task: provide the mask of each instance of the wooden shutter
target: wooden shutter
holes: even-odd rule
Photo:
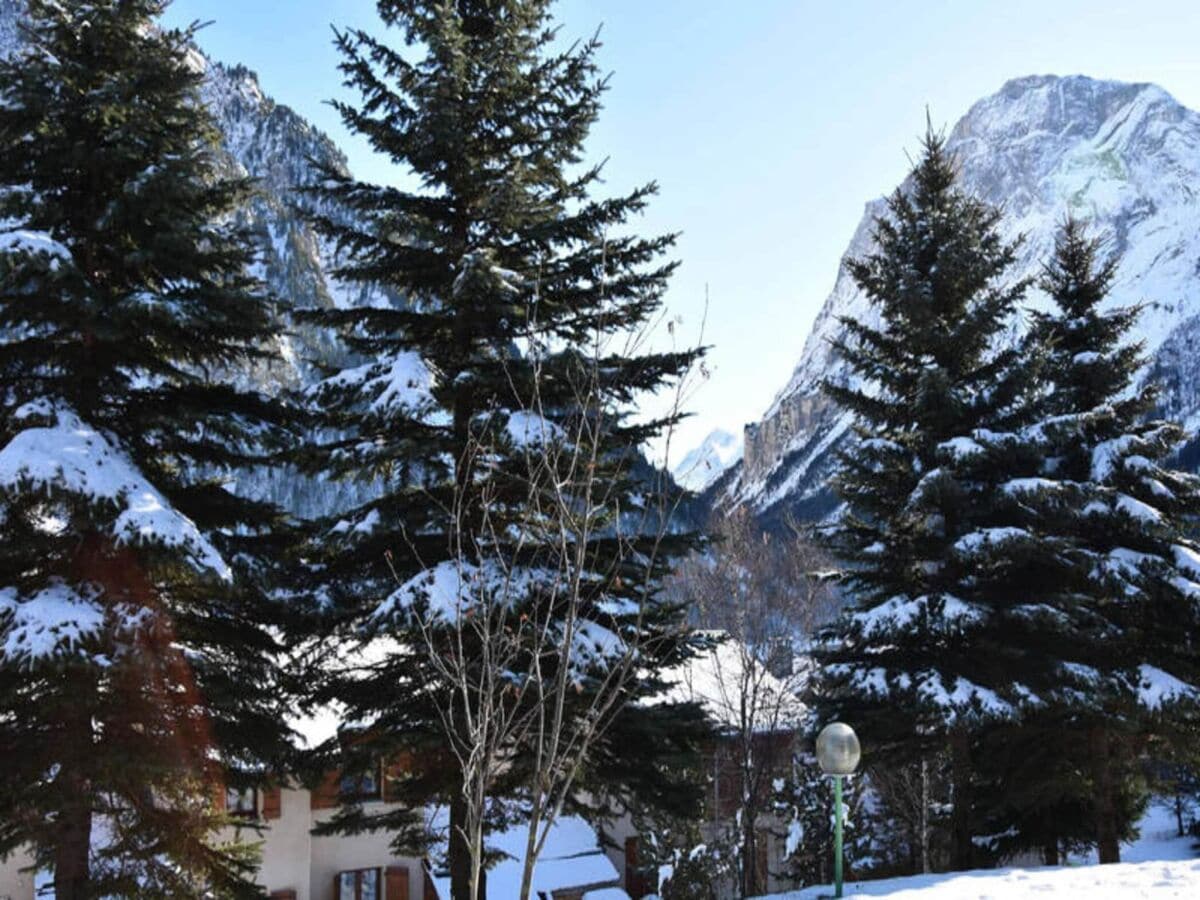
[[[262,815],[264,819],[271,820],[280,818],[282,813],[281,809],[282,797],[282,792],[281,787],[277,785],[267,787],[263,792],[262,809]]]
[[[340,788],[340,774],[335,771],[325,775],[320,784],[312,793],[310,799],[310,805],[312,809],[327,809],[337,807],[339,802]]]
[[[625,887],[631,897],[641,897],[644,892],[639,864],[639,839],[636,835],[626,838],[624,845],[625,870]]]
[[[409,900],[410,895],[409,886],[409,870],[407,866],[394,866],[387,867],[385,878],[385,891],[384,896],[385,900]]]

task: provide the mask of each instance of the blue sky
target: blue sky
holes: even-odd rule
[[[997,90],[1007,79],[1030,74],[1077,74],[1159,84],[1188,106],[1200,109],[1200,4],[1192,0],[749,0],[561,0],[557,14],[566,35],[585,36],[603,23],[602,66],[614,72],[605,112],[589,144],[595,158],[609,157],[606,180],[614,193],[655,178],[662,192],[643,223],[648,231],[681,230],[680,268],[667,301],[683,321],[683,334],[696,335],[709,296],[706,341],[715,344],[710,360],[714,374],[690,402],[696,416],[685,425],[675,445],[684,451],[716,426],[735,431],[759,417],[786,382],[867,200],[891,190],[903,176],[929,106],[935,123],[952,125],[974,101]],[[378,28],[373,0],[175,0],[167,21],[213,20],[201,35],[201,45],[217,60],[243,63],[259,73],[264,90],[329,132],[346,151],[356,175],[393,182],[402,176],[345,133],[326,100],[343,94],[329,25]]]

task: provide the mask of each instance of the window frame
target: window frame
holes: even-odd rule
[[[383,767],[382,762],[377,762],[370,770],[357,774],[341,774],[339,781],[339,796],[345,798],[357,801],[381,801],[383,797]],[[367,778],[372,778],[373,786],[371,790],[363,790],[362,785]]]
[[[254,819],[258,818],[260,805],[260,793],[257,787],[239,787],[225,786],[225,812],[230,816],[239,818]],[[250,808],[242,808],[242,801],[248,792]]]
[[[363,894],[363,876],[369,873],[374,876],[375,900],[384,900],[382,893],[383,886],[382,867],[364,867],[361,868],[342,870],[337,873],[336,880],[336,891],[334,900],[362,900]],[[353,897],[344,897],[342,880],[345,875],[355,875]]]

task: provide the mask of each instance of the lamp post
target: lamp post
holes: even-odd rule
[[[816,756],[822,771],[834,778],[835,818],[835,898],[843,897],[843,825],[842,778],[855,772],[861,756],[861,749],[857,736],[851,727],[839,721],[828,725],[819,733],[816,743]]]

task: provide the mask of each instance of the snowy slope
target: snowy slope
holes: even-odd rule
[[[741,460],[743,448],[742,440],[729,432],[717,429],[708,434],[700,445],[689,451],[672,471],[673,477],[681,486],[696,492],[703,491],[727,470]]]
[[[920,876],[845,885],[844,897],[882,897],[894,900],[1024,900],[1031,897],[1047,897],[1056,900],[1178,900],[1193,900],[1200,895],[1200,861],[1154,862],[1071,868],[991,870],[941,875]],[[811,900],[832,896],[831,887],[823,886],[774,896],[768,900]]]
[[[1114,304],[1147,303],[1139,330],[1153,359],[1147,373],[1164,386],[1163,412],[1200,425],[1199,359],[1193,349],[1200,330],[1200,116],[1154,85],[1100,81],[1083,77],[1034,76],[1009,81],[999,92],[976,103],[951,131],[948,144],[959,159],[964,187],[992,203],[1004,205],[1007,237],[1026,236],[1013,277],[1035,276],[1051,247],[1055,226],[1068,209],[1090,220],[1110,241],[1123,260],[1112,294]],[[840,315],[875,323],[878,318],[844,270],[840,269],[833,289],[816,318],[792,376],[761,421],[746,427],[744,464],[721,483],[718,504],[749,503],[761,512],[785,507],[812,517],[830,508],[822,483],[847,423],[819,392],[822,379],[844,377],[843,365],[831,356],[829,338],[838,333]],[[858,257],[871,248],[871,221],[883,208],[882,199],[870,202],[845,254]],[[1042,307],[1046,299],[1035,291],[1029,305]]]
[[[1200,897],[1200,860],[1191,837],[1178,838],[1175,815],[1166,803],[1155,802],[1139,823],[1140,837],[1122,846],[1120,865],[1098,867],[1094,854],[1088,860],[1073,860],[1075,866],[988,870],[849,883],[845,884],[845,897],[866,896],[910,900],[1014,900],[1034,896],[1046,896],[1061,900],[1076,898],[1083,900],[1162,900]],[[777,895],[763,900],[811,900],[833,894],[828,885]]]

